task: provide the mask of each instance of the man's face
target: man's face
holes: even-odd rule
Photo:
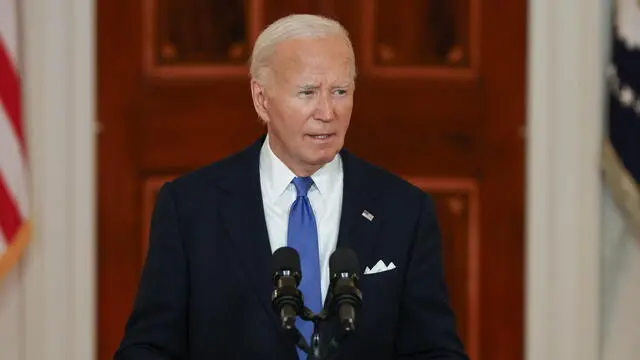
[[[320,38],[309,38],[288,40],[278,45],[271,59],[271,70],[267,73],[266,88],[252,82],[252,90],[256,109],[267,125],[271,146],[275,154],[298,176],[308,176],[333,159],[343,146],[346,133],[349,126],[353,104],[354,80],[351,65],[352,55],[344,41],[336,36]]]

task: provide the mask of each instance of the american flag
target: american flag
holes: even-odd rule
[[[0,0],[0,278],[10,271],[18,261],[29,239],[29,187],[29,175],[27,157],[26,132],[24,118],[22,113],[19,40],[18,11],[18,0]]]
[[[638,338],[640,329],[640,246],[640,0],[615,0],[611,51],[609,65],[607,69],[608,101],[608,110],[605,128],[607,133],[603,149],[603,164],[604,185],[602,235],[602,277],[601,281],[602,311],[602,360],[637,359],[640,353],[640,342]]]
[[[621,211],[627,220],[629,226],[640,242],[640,0],[619,0],[616,4],[616,15],[614,23],[610,61],[607,71],[607,77],[609,92],[608,104],[609,108],[607,130],[608,137],[605,143],[605,155],[603,159],[603,163],[607,185],[611,187]]]

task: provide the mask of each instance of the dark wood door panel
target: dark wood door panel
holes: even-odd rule
[[[523,139],[526,20],[526,0],[229,0],[98,0],[99,146],[99,344],[99,359],[110,359],[119,341],[134,296],[145,251],[148,222],[155,192],[163,181],[226,156],[250,144],[263,132],[251,102],[246,61],[257,32],[275,18],[295,12],[319,13],[341,20],[352,36],[359,70],[353,117],[345,145],[356,154],[406,178],[434,195],[442,229],[445,271],[461,334],[473,359],[521,360],[523,347],[524,143]]]

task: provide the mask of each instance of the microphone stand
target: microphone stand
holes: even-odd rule
[[[313,330],[311,338],[311,344],[310,346],[306,344],[306,339],[300,337],[306,346],[306,349],[298,346],[309,355],[308,360],[323,360],[327,359],[326,355],[323,350],[321,346],[320,335],[319,330],[321,321],[325,321],[328,317],[328,315],[324,309],[318,314],[313,313],[309,308],[305,307],[304,306],[303,313],[300,318],[306,321],[312,321],[314,325]],[[300,344],[300,341],[297,343]]]
[[[295,325],[295,316],[283,322],[282,326],[289,335],[298,348],[308,355],[307,360],[325,360],[330,358],[336,354],[341,343],[352,333],[354,329],[348,329],[342,324],[340,333],[332,338],[328,345],[328,349],[323,348],[320,336],[320,323],[327,320],[331,315],[335,315],[336,310],[333,305],[335,300],[333,296],[328,299],[330,307],[323,309],[320,313],[316,314],[307,307],[302,305],[302,310],[299,318],[305,321],[312,321],[314,325],[311,340],[311,344],[308,344],[306,339],[302,335],[299,330]]]
[[[328,345],[328,350],[322,347],[319,330],[320,330],[320,323],[327,320],[330,315],[326,310],[322,310],[319,314],[315,314],[305,306],[303,312],[300,318],[305,321],[312,321],[314,325],[314,329],[311,338],[311,344],[309,345],[306,340],[295,326],[294,327],[295,334],[293,338],[298,348],[305,352],[308,356],[307,360],[324,360],[329,359],[335,355],[340,345],[352,332],[341,329],[339,334],[331,339]]]

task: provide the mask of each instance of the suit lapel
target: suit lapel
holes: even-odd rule
[[[357,255],[361,271],[360,276],[362,276],[362,270],[373,260],[372,255],[378,241],[381,219],[375,215],[382,214],[381,204],[377,200],[382,185],[376,182],[378,178],[372,175],[371,169],[363,162],[345,150],[341,152],[343,162],[344,180],[342,210],[338,237],[337,248],[351,248]],[[322,325],[323,340],[325,347],[329,347],[329,342],[339,336],[342,332],[340,324],[335,316]],[[330,306],[331,294],[327,293],[325,301],[325,310]],[[374,218],[364,216],[365,211]]]
[[[271,261],[272,253],[267,230],[260,186],[259,169],[259,152],[264,137],[243,153],[236,155],[240,158],[228,164],[232,166],[224,173],[228,175],[222,183],[226,195],[219,209],[223,222],[227,228],[240,263],[249,280],[249,287],[252,288],[276,328],[281,331],[280,322],[273,310],[270,297],[273,290],[273,285],[271,281]]]
[[[350,248],[357,254],[361,270],[370,263],[372,254],[376,244],[380,226],[380,218],[375,216],[382,213],[376,198],[380,192],[381,187],[370,174],[370,169],[362,162],[346,151],[342,152],[344,175],[343,203],[337,247]]]

